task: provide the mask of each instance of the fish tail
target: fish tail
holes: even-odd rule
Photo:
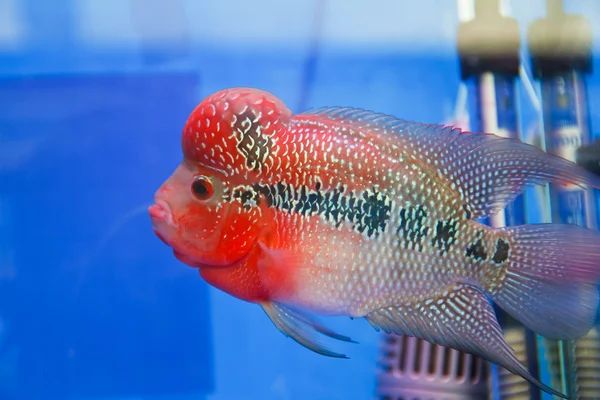
[[[507,238],[501,245],[499,240],[493,262],[504,261],[505,268],[495,285],[488,285],[488,291],[496,304],[533,331],[550,339],[563,340],[573,340],[585,335],[593,326],[597,318],[599,305],[600,255],[600,232],[575,225],[545,224],[535,224],[501,228],[496,231]],[[497,263],[493,268],[499,268],[501,263]]]

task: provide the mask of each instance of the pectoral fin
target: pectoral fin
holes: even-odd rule
[[[386,332],[418,337],[433,343],[452,348],[484,358],[525,379],[549,393],[565,398],[564,395],[543,384],[531,375],[527,369],[516,357],[513,350],[505,340],[491,305],[482,291],[472,286],[460,284],[455,284],[448,287],[432,299],[396,307],[388,307],[377,310],[364,317],[377,330],[381,329]]]
[[[260,304],[276,327],[285,335],[291,338],[303,346],[319,354],[332,357],[341,358],[348,358],[346,355],[334,352],[330,350],[320,343],[316,334],[316,332],[334,339],[342,341],[356,343],[348,337],[337,333],[322,325],[309,316],[299,311],[290,308],[276,302],[267,302]]]
[[[270,298],[280,301],[286,301],[295,290],[296,282],[300,271],[305,269],[303,256],[297,252],[283,249],[272,249],[260,241],[257,243],[261,250],[261,254],[257,262],[257,267],[259,275],[263,285],[269,292]]]

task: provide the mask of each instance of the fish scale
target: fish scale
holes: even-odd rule
[[[552,339],[571,340],[584,336],[594,324],[599,298],[597,284],[600,279],[600,234],[589,229],[570,225],[540,224],[494,229],[475,220],[499,211],[529,186],[550,182],[600,188],[600,179],[574,164],[517,140],[506,139],[491,134],[464,132],[450,127],[407,121],[391,116],[349,107],[322,108],[295,115],[274,95],[252,88],[235,88],[217,92],[203,100],[190,115],[182,133],[183,162],[155,194],[157,204],[150,208],[154,231],[173,249],[178,259],[197,268],[207,283],[243,300],[259,304],[280,331],[314,352],[331,357],[346,357],[322,345],[319,335],[348,342],[352,339],[336,333],[317,322],[312,313],[363,317],[377,330],[420,337],[431,342],[465,351],[492,361],[554,395],[565,396],[538,381],[515,357],[502,335],[489,299],[536,333]]]
[[[421,240],[425,242],[423,250],[409,249],[410,239],[396,235],[402,227],[402,217],[390,216],[389,224],[396,233],[382,232],[388,235],[380,246],[374,239],[364,240],[359,254],[374,254],[382,270],[398,271],[399,283],[381,279],[381,273],[377,270],[366,272],[373,274],[374,279],[360,280],[356,273],[357,267],[364,261],[359,258],[345,259],[344,254],[354,254],[347,248],[334,263],[323,263],[316,257],[304,263],[312,273],[305,279],[300,271],[294,278],[302,280],[299,293],[292,298],[294,302],[306,308],[324,313],[347,313],[354,316],[361,316],[391,301],[400,304],[408,298],[427,298],[428,292],[447,284],[448,278],[473,280],[481,271],[466,261],[465,251],[472,243],[470,234],[454,228],[457,217],[462,211],[449,205],[457,205],[457,193],[450,193],[443,183],[436,183],[436,176],[431,176],[431,169],[421,167],[415,163],[398,165],[402,157],[393,158],[358,140],[360,133],[336,123],[315,121],[299,116],[290,121],[283,140],[276,136],[275,143],[282,142],[274,153],[283,154],[282,169],[301,171],[294,176],[273,169],[265,177],[280,184],[287,179],[295,184],[295,193],[310,189],[314,182],[326,182],[331,187],[338,187],[348,183],[339,181],[339,177],[356,179],[374,186],[382,186],[393,189],[388,191],[393,198],[393,211],[409,210],[413,207],[428,206],[433,211],[427,219],[428,234],[423,234]],[[306,229],[302,223],[304,215],[282,222],[279,230],[288,224],[288,231],[295,230],[302,233],[295,241],[293,235],[286,235],[291,249],[301,248],[312,249],[316,243],[304,239]],[[378,168],[362,168],[358,176],[353,170],[351,162],[347,160],[350,154],[356,155],[354,159],[362,159],[366,166],[374,165]],[[396,246],[404,247],[405,251],[388,258],[381,257],[383,249]],[[451,247],[458,249],[441,258],[435,256],[424,258],[418,253],[439,250],[439,255],[447,254]],[[275,203],[276,208],[291,212],[298,208],[298,200],[292,200],[287,207]],[[317,175],[311,173],[313,162],[318,163],[323,174]],[[301,149],[316,149],[307,156],[311,159],[303,158]],[[467,241],[455,243],[456,237],[464,236]],[[468,225],[466,218],[457,218],[464,226]],[[313,293],[328,293],[322,299]],[[322,143],[332,144],[326,152]],[[333,253],[325,246],[321,246],[324,252]],[[355,198],[354,191],[344,197]],[[252,198],[259,196],[260,190],[256,190]],[[363,299],[356,293],[368,293]],[[334,147],[338,156],[330,154]],[[269,185],[259,183],[255,186],[264,187]],[[394,165],[385,170],[385,164]],[[434,149],[426,149],[427,154]],[[468,190],[474,191],[475,185]],[[347,290],[335,290],[342,287]]]
[[[416,165],[399,167],[408,173],[397,174],[398,162],[391,163],[369,146],[363,145],[359,157],[367,165],[378,165],[377,171],[381,177],[388,176],[387,180],[377,180],[372,168],[360,170],[362,180],[381,187],[383,195],[392,198],[390,215],[384,230],[375,239],[369,235],[361,240],[359,257],[354,257],[355,251],[344,249],[338,252],[328,246],[319,246],[321,251],[312,257],[307,253],[304,268],[293,278],[301,280],[300,289],[292,301],[309,309],[330,313],[347,313],[354,316],[361,316],[390,302],[390,295],[397,303],[416,296],[425,298],[427,291],[443,286],[449,276],[469,277],[474,272],[466,268],[463,251],[452,251],[448,257],[440,258],[430,249],[439,249],[443,253],[454,247],[461,249],[467,245],[442,239],[449,234],[444,229],[461,211],[448,207],[439,207],[451,198],[445,187],[435,183],[435,176],[430,177]],[[319,143],[341,143],[340,133],[335,127],[322,122],[318,124],[319,130],[310,135],[304,135],[315,125],[313,121],[304,121],[299,119],[292,122],[286,132],[288,144],[304,140],[305,146],[317,149],[322,148]],[[336,188],[348,183],[338,179],[351,172],[349,163],[334,158],[332,162],[321,165],[322,170],[330,173],[328,181],[325,176],[304,175],[304,182],[295,181],[297,193],[303,188],[310,191],[309,183],[315,181],[324,182],[323,189],[327,193],[327,186]],[[428,234],[423,234],[420,227],[421,249],[409,249],[411,243],[410,236],[397,235],[404,225],[403,212],[414,207],[431,208],[428,216],[424,218]],[[307,235],[307,228],[302,224],[303,218],[282,218],[277,220],[281,227],[300,232],[299,236],[286,235],[289,249],[314,249],[316,243],[311,239],[319,236]],[[364,261],[362,254],[376,261],[377,269],[364,272],[359,269]],[[311,161],[318,162],[332,158],[318,152],[311,153]],[[288,213],[295,213],[293,206],[283,207],[275,202],[274,206]],[[365,193],[370,186],[354,184],[355,191]],[[418,185],[411,185],[414,176],[425,176]],[[319,253],[327,253],[329,262],[320,260]],[[380,166],[386,161],[392,165],[387,171]],[[351,192],[342,196],[348,198],[360,197]],[[297,168],[301,164],[298,158],[290,165]],[[330,202],[324,205],[339,208],[340,204]],[[418,203],[420,199],[433,199],[425,204]],[[348,234],[345,230],[337,234],[341,238]],[[394,247],[403,248],[403,252],[393,252]],[[300,169],[310,169],[310,164],[304,164]],[[448,268],[448,264],[461,266],[455,269]],[[339,224],[324,217],[326,223]],[[316,233],[324,228],[320,225],[315,228]],[[320,217],[314,214],[309,216],[300,215],[307,218]],[[393,193],[383,188],[394,187]],[[349,148],[338,153],[346,153],[353,149]],[[386,249],[393,249],[386,258]],[[392,280],[384,278],[387,271]],[[259,182],[258,187],[268,186]],[[453,238],[459,236],[459,232],[455,232]],[[371,215],[366,211],[362,216]],[[347,225],[353,221],[343,221]],[[362,298],[357,293],[364,294]]]

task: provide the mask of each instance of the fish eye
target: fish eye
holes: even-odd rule
[[[207,200],[213,195],[214,191],[212,183],[208,177],[204,176],[196,176],[193,181],[191,185],[191,189],[194,196],[199,200]]]

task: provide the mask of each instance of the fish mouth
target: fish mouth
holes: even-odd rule
[[[161,223],[165,223],[169,226],[176,228],[177,226],[173,219],[173,215],[169,204],[165,201],[161,199],[155,199],[155,203],[148,208],[148,212],[152,221],[155,226]]]

